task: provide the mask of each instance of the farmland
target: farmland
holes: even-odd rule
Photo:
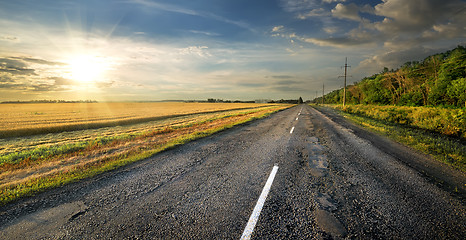
[[[291,105],[254,104],[232,103],[228,104],[212,103],[59,103],[57,104],[6,104],[0,105],[1,118],[0,161],[0,203],[6,203],[19,197],[32,194],[39,191],[98,174],[138,160],[143,159],[163,150],[257,118],[267,116],[276,111],[290,107]]]
[[[244,109],[265,106],[259,104],[237,103],[227,104],[205,103],[168,103],[82,103],[32,104],[6,104],[0,105],[0,137],[28,136],[28,135],[67,131],[123,125],[145,122],[183,115],[195,114],[238,109]]]

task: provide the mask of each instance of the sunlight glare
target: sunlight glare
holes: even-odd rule
[[[91,55],[82,55],[71,58],[68,62],[70,67],[69,77],[74,80],[80,82],[94,82],[102,80],[101,78],[104,77],[104,73],[108,68],[108,64],[102,59],[97,56]]]

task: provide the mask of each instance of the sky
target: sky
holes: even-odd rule
[[[234,100],[314,98],[321,95],[323,84],[327,92],[343,87],[343,66],[348,58],[348,84],[382,71],[384,67],[396,69],[407,61],[421,60],[430,55],[466,45],[466,1],[460,0],[236,0],[60,0],[0,0],[0,101],[31,100],[155,101],[162,100],[203,100],[210,98]]]

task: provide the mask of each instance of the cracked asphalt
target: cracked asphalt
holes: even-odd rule
[[[464,174],[434,161],[430,158],[352,124],[329,109],[315,109],[305,105],[299,105],[263,119],[248,123],[158,154],[150,158],[102,175],[26,198],[0,208],[0,239],[239,239],[273,166],[278,165],[278,170],[251,239],[464,239],[466,235],[465,184]]]

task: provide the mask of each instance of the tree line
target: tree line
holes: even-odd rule
[[[28,103],[97,103],[97,101],[95,100],[78,100],[74,101],[60,100],[31,100],[23,101],[17,100],[19,101],[5,101],[0,103],[3,104],[9,104]]]
[[[372,76],[367,77],[356,83],[347,87],[346,102],[352,104],[400,105],[407,106],[432,106],[455,107],[466,107],[466,47],[459,46],[454,49],[443,53],[433,55],[426,58],[422,61],[414,61],[406,63],[396,70],[386,68],[381,72]],[[332,103],[337,104],[343,102],[343,89],[339,89],[324,95],[325,103]],[[323,102],[321,97],[313,100],[317,103]]]

